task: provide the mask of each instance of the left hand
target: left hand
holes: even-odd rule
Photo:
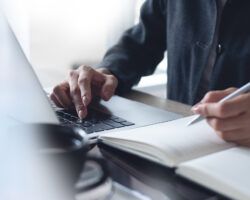
[[[197,114],[204,116],[207,120],[208,123],[215,131],[221,138],[229,142],[233,142],[237,144],[250,147],[250,93],[243,94],[239,96],[227,101],[222,103],[218,103],[219,100],[236,90],[236,88],[230,88],[225,90],[208,92],[205,96],[201,101],[201,102],[192,107],[192,111]]]

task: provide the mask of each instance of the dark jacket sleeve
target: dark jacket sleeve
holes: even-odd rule
[[[130,90],[133,85],[137,84],[142,76],[149,75],[153,73],[157,65],[163,58],[166,47],[166,7],[164,4],[165,1],[159,0],[147,0],[143,5],[141,9],[140,19],[139,23],[130,29],[125,32],[117,44],[107,51],[102,62],[97,67],[104,67],[111,71],[119,80],[119,84],[117,89],[117,93],[120,94],[124,93]]]

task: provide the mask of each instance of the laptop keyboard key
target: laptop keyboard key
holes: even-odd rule
[[[111,120],[106,120],[102,122],[104,123],[115,128],[120,128],[125,126],[121,124]]]
[[[119,123],[123,122],[125,122],[127,121],[121,118],[117,118],[119,117],[116,118],[112,120]]]
[[[95,128],[100,128],[104,130],[110,130],[115,128],[111,126],[100,122],[100,123],[94,125]]]
[[[83,127],[88,127],[93,126],[91,125],[93,124],[88,121],[84,121],[80,123]]]
[[[89,127],[88,128],[84,127],[82,127],[84,131],[88,134],[93,133],[94,132],[93,128]]]
[[[124,122],[122,122],[120,123],[126,126],[131,126],[136,124],[126,121]]]
[[[110,116],[110,119],[113,120],[118,119],[120,117],[114,116]]]
[[[60,121],[64,126],[77,127],[81,128],[88,134],[96,132],[99,132],[116,128],[122,128],[122,127],[134,125],[134,124],[127,121],[121,118],[96,110],[90,108],[88,116],[83,120],[80,120],[77,115],[75,111],[73,110],[67,111],[69,110],[62,110],[56,111],[58,118]]]
[[[93,131],[96,132],[100,132],[105,130],[101,127],[97,127],[95,126]]]

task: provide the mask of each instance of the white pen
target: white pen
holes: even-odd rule
[[[226,101],[236,97],[244,93],[250,92],[250,82],[249,82],[243,86],[227,96],[220,100],[219,103],[222,103]],[[186,125],[188,126],[194,124],[204,119],[204,117],[200,115],[196,115],[198,116],[194,116],[196,117]]]

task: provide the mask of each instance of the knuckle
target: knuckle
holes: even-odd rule
[[[76,73],[75,70],[70,70],[68,74],[69,76],[69,77],[73,78],[74,77]]]
[[[114,75],[109,75],[110,79],[113,81],[117,80],[116,79]]]
[[[218,106],[218,113],[219,117],[223,117],[226,116],[227,112],[228,112],[228,108],[230,107],[229,103],[226,102],[222,103],[222,104]]]
[[[118,82],[117,78],[113,75],[109,75],[109,77],[112,83],[112,86],[115,87],[117,86]]]
[[[210,114],[209,113],[208,106],[207,105],[204,105],[200,106],[201,110],[203,110],[203,112],[206,116]]]
[[[102,68],[98,68],[95,70],[103,74],[107,75],[111,74],[106,70],[108,69]]]
[[[205,99],[208,100],[214,97],[215,94],[216,93],[211,91],[209,92],[205,95]]]
[[[92,67],[85,65],[83,65],[79,67],[79,70],[89,72],[87,71],[92,71],[93,70]]]
[[[56,94],[61,90],[59,89],[61,89],[59,85],[55,86],[53,89],[53,93]]]
[[[83,85],[84,85],[90,82],[89,78],[87,77],[82,77],[78,79],[78,84]]]
[[[114,75],[113,77],[114,81],[114,85],[117,86],[118,84],[118,80]]]

